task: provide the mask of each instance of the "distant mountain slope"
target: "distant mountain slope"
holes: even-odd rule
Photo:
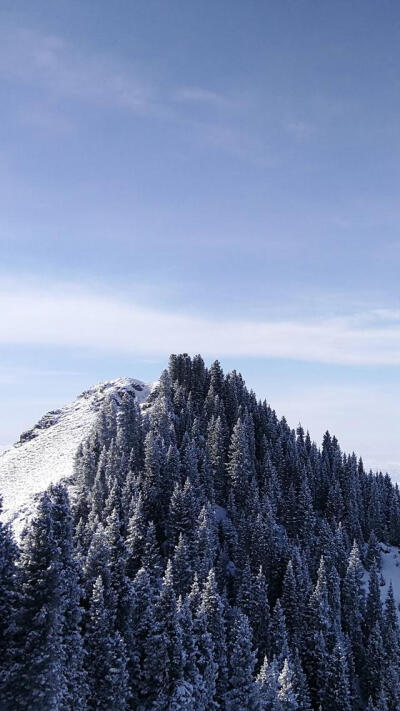
[[[125,392],[130,392],[134,394],[139,403],[145,402],[152,386],[131,378],[120,378],[107,382],[101,383],[84,392],[75,400],[61,409],[47,412],[34,427],[21,435],[19,442],[0,455],[0,490],[3,497],[4,517],[9,520],[15,520],[15,527],[18,534],[32,508],[32,502],[35,495],[43,491],[52,483],[67,479],[72,475],[74,456],[80,443],[88,436],[105,399],[111,397],[118,403]]]

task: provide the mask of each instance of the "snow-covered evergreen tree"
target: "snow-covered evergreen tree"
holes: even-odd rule
[[[260,707],[260,703],[259,690],[254,678],[255,660],[256,662],[255,654],[252,648],[251,632],[247,617],[242,613],[237,610],[235,617],[231,635],[229,661],[229,687],[225,697],[227,711],[243,711],[244,708],[248,711],[259,711]]]
[[[16,637],[17,650],[13,672],[12,685],[14,697],[14,709],[29,709],[33,711],[42,711],[46,708],[61,710],[66,691],[63,634],[65,627],[65,580],[54,518],[54,507],[49,493],[45,493],[40,500],[36,515],[24,535],[21,550],[21,572],[20,587],[21,603],[18,611]]]
[[[88,704],[89,711],[126,711],[128,692],[127,651],[124,642],[119,632],[115,630],[112,613],[106,607],[104,595],[104,586],[100,575],[94,583],[86,627],[86,666],[89,689]]]
[[[14,697],[12,668],[15,661],[16,651],[15,647],[16,623],[16,615],[18,607],[18,573],[16,565],[18,550],[13,538],[10,526],[0,522],[0,709],[10,707],[11,701]],[[0,515],[1,513],[2,503],[0,498]]]

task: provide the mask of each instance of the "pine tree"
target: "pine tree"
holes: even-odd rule
[[[16,617],[18,601],[17,593],[18,585],[18,574],[16,565],[18,550],[13,538],[10,526],[0,523],[0,709],[10,707],[13,696],[12,679],[10,688],[10,677],[16,651],[15,649]],[[0,497],[0,514],[2,507],[2,502]]]
[[[86,648],[87,654],[86,665],[89,688],[88,704],[90,711],[125,711],[127,705],[128,687],[126,648],[121,636],[114,628],[112,615],[105,605],[103,580],[99,576],[94,585],[88,614],[86,636]]]
[[[351,711],[349,680],[346,656],[342,643],[338,641],[335,646],[329,660],[329,665],[326,684],[326,688],[324,698],[324,708],[328,711]]]
[[[341,607],[343,626],[344,631],[348,634],[356,664],[361,667],[364,655],[362,625],[364,613],[365,604],[363,584],[363,571],[357,544],[355,541],[350,554],[348,566],[342,589],[342,603]]]
[[[285,616],[284,616],[280,600],[278,599],[275,605],[271,620],[269,632],[270,642],[271,656],[279,661],[283,661],[289,654],[288,637],[287,633]]]
[[[384,695],[387,704],[391,711],[399,711],[400,707],[400,681],[399,666],[395,658],[393,661],[390,656],[385,656],[384,665],[382,676],[382,686],[381,691]],[[397,656],[395,651],[395,657]]]
[[[207,577],[211,568],[213,568],[218,548],[217,531],[217,526],[215,514],[213,508],[209,506],[203,506],[198,519],[194,542],[195,554],[195,558],[194,563],[196,571],[200,580],[204,581]]]
[[[177,544],[180,534],[186,534],[190,540],[193,536],[196,528],[196,523],[200,510],[200,502],[196,500],[195,492],[192,483],[187,479],[182,489],[177,483],[172,494],[169,510],[169,538],[168,542],[171,550]]]
[[[114,603],[115,624],[124,639],[128,640],[130,632],[130,618],[132,606],[132,583],[127,574],[127,564],[128,552],[121,531],[122,525],[118,512],[115,508],[107,519],[105,534],[108,544],[110,553],[109,560],[109,565],[110,581]]]
[[[192,557],[190,547],[185,536],[181,533],[179,537],[178,543],[175,548],[172,560],[172,564],[175,590],[177,594],[183,596],[189,591],[193,577],[192,564]]]
[[[269,665],[267,657],[265,657],[262,665],[256,679],[256,683],[260,704],[260,711],[274,711],[279,709],[278,690],[278,682],[279,672],[277,660],[273,660]]]
[[[323,702],[327,675],[329,657],[328,642],[328,634],[330,630],[330,622],[331,616],[329,607],[327,582],[325,564],[323,558],[321,558],[316,585],[309,601],[307,616],[307,628],[305,644],[305,668],[308,679],[311,698],[314,704]]]
[[[198,666],[199,658],[199,650],[197,644],[197,636],[194,632],[194,621],[188,598],[187,596],[184,601],[179,600],[178,605],[178,620],[182,633],[183,662],[182,677],[184,684],[188,686],[190,690],[190,695],[187,695],[192,700],[193,706],[201,705],[201,701],[204,697],[204,692],[206,683],[200,674]],[[186,699],[186,693],[184,697]]]
[[[216,674],[216,694],[219,699],[223,699],[227,689],[227,653],[226,626],[224,614],[224,604],[218,592],[215,574],[213,568],[209,573],[201,595],[201,611],[204,615],[207,631],[210,633],[214,650],[214,658],[217,665]]]
[[[153,582],[158,586],[160,585],[164,570],[164,566],[157,537],[154,523],[150,521],[147,527],[146,533],[144,541],[144,546],[142,558],[142,566],[148,571]]]
[[[301,618],[299,607],[299,593],[297,589],[297,582],[294,574],[292,561],[289,561],[283,582],[281,599],[282,609],[285,617],[286,627],[289,639],[293,648],[298,647],[303,626],[303,621]]]
[[[195,695],[192,688],[188,682],[184,680],[180,680],[176,685],[169,703],[168,706],[169,711],[193,711],[194,708],[198,708],[195,705]]]
[[[315,516],[313,508],[312,496],[307,476],[304,472],[298,496],[297,503],[296,520],[297,518],[297,534],[300,539],[306,542],[310,542],[314,534],[315,522]]]
[[[382,625],[383,642],[385,651],[385,658],[383,676],[383,687],[389,707],[395,711],[400,711],[400,631],[392,583],[390,583],[385,603],[384,615]]]
[[[226,695],[226,707],[227,711],[259,711],[260,707],[259,691],[254,679],[255,658],[255,654],[252,649],[251,632],[247,617],[238,611],[235,616],[230,645],[229,668],[229,688]]]
[[[140,492],[133,504],[133,510],[128,523],[126,540],[127,558],[127,574],[133,579],[141,566],[144,544],[146,533],[147,524],[142,495]]]
[[[223,371],[220,364],[218,360],[215,360],[211,366],[209,372],[210,387],[212,387],[215,394],[221,397],[223,395],[224,383],[224,376]]]
[[[382,687],[383,676],[385,657],[383,644],[379,622],[376,621],[369,635],[366,651],[366,660],[365,667],[362,674],[362,679],[365,691],[366,697],[376,698]]]
[[[388,705],[388,703],[385,694],[383,690],[382,689],[378,695],[378,696],[375,708],[376,708],[376,711],[392,711],[392,710]]]
[[[131,632],[132,636],[130,646],[128,650],[128,663],[127,668],[129,679],[130,698],[129,703],[130,708],[135,709],[139,706],[141,701],[149,695],[151,688],[151,681],[148,683],[144,675],[144,663],[147,641],[153,628],[154,616],[154,605],[156,590],[152,583],[151,577],[146,569],[141,568],[136,575],[133,584],[133,605],[131,623],[132,627]]]
[[[343,498],[340,483],[337,479],[333,479],[330,485],[328,495],[326,507],[326,513],[327,519],[331,522],[337,523],[341,521],[343,517],[344,509]]]
[[[264,657],[269,647],[269,632],[270,614],[268,598],[268,586],[266,578],[261,567],[260,567],[257,574],[252,576],[252,587],[249,611],[249,619],[253,632],[254,643],[257,651],[257,656],[260,663]]]
[[[92,594],[94,584],[99,576],[102,578],[106,603],[109,609],[113,609],[115,605],[114,592],[112,588],[111,573],[110,569],[111,565],[111,552],[108,540],[102,525],[98,525],[90,544],[83,568],[83,575],[85,594],[86,599],[90,598]]]
[[[295,689],[294,675],[287,659],[285,659],[283,667],[278,679],[278,694],[279,708],[283,711],[297,711],[299,707],[297,696]]]
[[[225,439],[226,435],[220,415],[216,418],[212,417],[208,427],[207,448],[209,458],[213,473],[214,487],[217,502],[224,505],[226,493],[225,468]]]
[[[152,700],[162,700],[168,703],[177,682],[181,679],[184,661],[183,656],[182,633],[179,625],[177,600],[174,588],[172,565],[169,560],[160,591],[154,603],[154,619],[145,643],[145,654],[143,662],[143,675]]]
[[[206,711],[215,707],[216,703],[216,686],[218,669],[218,665],[215,659],[215,646],[210,632],[207,625],[208,621],[206,612],[202,604],[195,613],[193,617],[193,631],[195,642],[195,661],[201,682],[195,686],[196,708],[200,711]]]
[[[53,526],[54,536],[57,543],[62,569],[63,619],[62,637],[63,653],[63,670],[65,685],[62,706],[62,711],[86,711],[87,686],[84,668],[84,651],[81,633],[82,611],[80,604],[82,590],[79,581],[80,571],[74,554],[72,516],[67,491],[62,485],[53,485],[50,489],[50,495],[52,502]]]
[[[162,516],[161,501],[161,470],[163,454],[161,439],[151,431],[146,436],[144,446],[144,477],[143,496],[146,515],[156,520],[160,520]]]
[[[40,500],[36,514],[23,538],[21,554],[21,579],[20,586],[21,602],[17,619],[17,650],[12,681],[15,710],[29,709],[33,711],[42,711],[46,708],[60,710],[65,691],[63,661],[63,645],[64,611],[63,588],[64,580],[61,560],[54,529],[53,507],[49,493],[45,492]]]
[[[294,675],[294,686],[297,697],[298,707],[298,711],[311,711],[311,703],[306,676],[304,673],[299,653],[297,649],[292,657],[292,664]]]
[[[364,620],[364,630],[365,640],[368,641],[370,634],[376,623],[380,624],[382,617],[382,606],[380,592],[380,586],[377,566],[375,561],[371,566],[367,599],[366,604]]]
[[[236,503],[243,504],[247,497],[247,492],[250,482],[252,474],[252,467],[249,449],[248,436],[245,423],[239,419],[234,428],[231,439],[229,451],[228,470],[232,490]]]
[[[370,570],[374,562],[380,570],[381,562],[380,547],[376,536],[374,531],[371,531],[370,537],[368,543],[367,551],[365,559],[365,563],[367,570]]]

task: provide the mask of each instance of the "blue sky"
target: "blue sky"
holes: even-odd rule
[[[300,0],[195,2],[146,0],[27,2],[3,0],[0,13],[0,153],[0,444],[9,444],[47,409],[58,406],[98,380],[128,375],[145,379],[156,379],[170,351],[202,352],[208,362],[218,356],[226,368],[239,368],[250,385],[295,426],[300,419],[318,441],[327,426],[336,432],[344,447],[362,453],[368,466],[387,468],[400,478],[400,311],[398,278],[400,263],[400,132],[400,9],[397,2]]]

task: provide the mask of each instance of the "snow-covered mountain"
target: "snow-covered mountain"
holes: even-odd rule
[[[366,472],[360,459],[342,452],[338,440],[327,431],[320,449],[300,425],[295,431],[266,402],[257,400],[236,370],[225,375],[218,360],[207,368],[201,356],[173,355],[156,388],[128,378],[102,384],[82,394],[73,404],[47,414],[0,461],[0,487],[17,536],[34,511],[38,516],[17,553],[8,528],[0,526],[0,680],[0,709],[42,708],[107,709],[222,709],[323,711],[400,711],[400,641],[398,608],[400,600],[400,493],[388,476]],[[38,495],[53,481],[67,484],[73,504],[72,515],[64,486],[54,486],[43,498]],[[137,399],[145,416],[138,416]]]
[[[152,386],[131,378],[120,378],[99,384],[82,393],[78,398],[63,408],[51,411],[44,415],[34,427],[21,435],[19,442],[4,452],[0,454],[0,489],[3,499],[4,516],[6,520],[12,520],[17,534],[21,531],[31,511],[35,496],[46,489],[52,483],[68,479],[72,476],[74,456],[80,443],[89,435],[105,399],[111,397],[118,403],[125,392],[132,392],[139,403],[143,403],[149,394]]]

